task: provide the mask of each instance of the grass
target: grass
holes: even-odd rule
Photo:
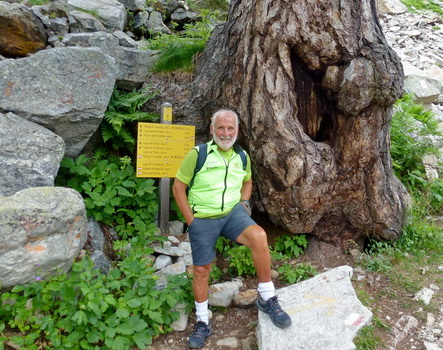
[[[401,0],[402,3],[407,6],[408,10],[412,12],[423,11],[428,10],[437,13],[441,16],[443,17],[443,15],[442,0]]]

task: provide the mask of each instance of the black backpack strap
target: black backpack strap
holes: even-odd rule
[[[240,157],[242,161],[243,165],[243,170],[246,170],[247,162],[247,158],[246,153],[240,145],[236,144],[234,146],[234,150]]]
[[[194,170],[194,174],[188,186],[188,188],[192,187],[196,174],[200,171],[204,164],[206,160],[207,156],[207,149],[208,145],[206,143],[202,144],[198,144],[196,149],[198,153],[198,155],[195,169]]]

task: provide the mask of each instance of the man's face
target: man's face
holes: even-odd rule
[[[234,144],[237,138],[238,130],[236,123],[236,118],[230,113],[225,113],[216,117],[215,126],[211,125],[210,130],[214,140],[218,146],[222,149],[226,151],[230,149]]]

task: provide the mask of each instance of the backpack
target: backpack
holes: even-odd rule
[[[197,145],[198,156],[196,166],[194,170],[194,174],[188,186],[188,190],[192,186],[195,178],[197,174],[202,168],[206,160],[208,154],[207,150],[208,146],[207,142],[203,144],[201,144]],[[239,154],[243,164],[243,170],[246,170],[247,162],[247,158],[246,153],[239,144],[234,144],[234,151],[238,154]]]

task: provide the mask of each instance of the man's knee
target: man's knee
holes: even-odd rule
[[[208,278],[210,273],[211,268],[211,264],[207,264],[209,265],[194,265],[193,268],[194,278]]]

